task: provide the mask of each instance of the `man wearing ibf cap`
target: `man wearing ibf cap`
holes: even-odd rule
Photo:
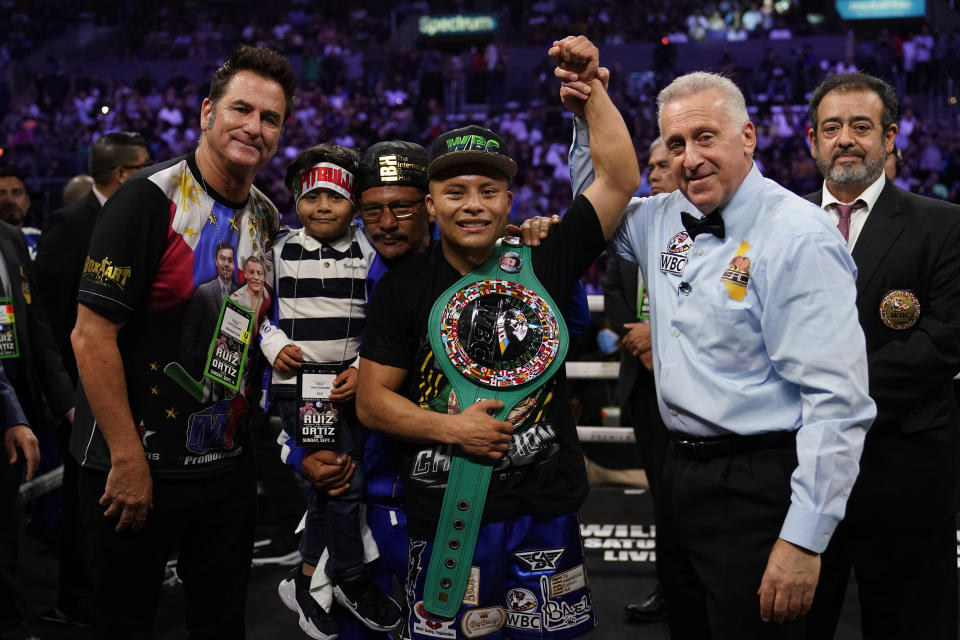
[[[428,156],[426,149],[415,143],[396,140],[375,143],[361,154],[358,180],[359,208],[366,234],[378,254],[368,273],[368,282],[375,283],[390,267],[395,266],[407,256],[424,252],[432,239],[433,226],[430,222],[424,202],[428,186],[427,170]]]
[[[519,638],[533,630],[542,637],[575,637],[593,628],[593,606],[587,589],[576,514],[588,487],[562,373],[521,404],[523,411],[504,422],[488,415],[503,404],[491,398],[459,409],[426,338],[431,305],[446,289],[489,259],[503,230],[513,201],[508,182],[518,170],[501,136],[479,126],[469,126],[439,136],[430,150],[429,185],[425,203],[442,236],[421,257],[407,261],[383,277],[373,299],[361,357],[358,410],[365,424],[401,439],[401,459],[407,492],[408,522],[411,538],[407,592],[411,637],[470,637],[476,633],[471,621]],[[585,37],[569,38],[554,45],[550,52],[563,66],[577,71],[594,92],[586,107],[586,116],[596,131],[593,152],[598,161],[595,185],[575,201],[556,229],[531,253],[532,271],[563,312],[577,282],[614,231],[621,211],[639,183],[639,173],[626,127],[596,76],[596,49]],[[456,452],[495,460],[478,546],[471,563],[479,576],[454,619],[436,618],[423,607],[424,581],[451,455]],[[551,589],[549,577],[563,574],[562,588]],[[514,437],[515,428],[533,438]]]
[[[423,146],[411,142],[392,140],[375,143],[361,154],[358,179],[359,209],[366,235],[377,252],[368,270],[367,283],[368,298],[373,295],[377,283],[389,270],[399,266],[408,258],[422,254],[430,244],[437,227],[430,221],[424,201],[428,188],[428,152]],[[367,521],[381,554],[389,569],[381,574],[382,587],[390,587],[392,574],[403,580],[405,575],[409,540],[406,528],[406,515],[395,441],[372,429],[366,440],[363,462],[366,479],[365,500],[368,506]]]

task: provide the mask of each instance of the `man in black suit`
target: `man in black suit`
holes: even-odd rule
[[[60,353],[56,346],[45,311],[34,295],[36,288],[26,242],[17,228],[3,222],[0,226],[0,253],[2,260],[0,267],[0,299],[9,298],[13,307],[18,356],[6,359],[4,365],[28,418],[35,422],[41,416],[45,401],[56,418],[71,417],[74,403],[72,384],[64,369]]]
[[[146,140],[136,131],[104,134],[93,144],[88,159],[88,169],[95,182],[91,191],[81,199],[53,212],[47,217],[34,265],[38,286],[37,294],[46,312],[55,341],[73,386],[78,382],[76,361],[69,338],[77,317],[77,292],[95,222],[103,204],[127,179],[149,164]],[[90,619],[90,594],[92,590],[86,542],[80,522],[77,485],[79,469],[77,463],[69,453],[70,429],[59,428],[57,434],[64,469],[62,507],[60,519],[61,530],[75,533],[60,536],[58,590],[55,609],[43,615],[64,622],[85,625]]]
[[[29,425],[0,360],[0,431],[3,435],[3,447],[4,460],[0,465],[0,493],[0,521],[7,523],[17,523],[16,501],[21,476],[30,481],[40,458],[39,444]],[[12,629],[23,635],[29,635],[29,628],[25,622],[27,612],[26,601],[16,584],[17,564],[17,548],[16,527],[3,526],[0,530],[0,599],[0,634],[12,633]]]
[[[0,338],[3,367],[29,422],[33,425],[44,418],[44,400],[56,418],[73,419],[73,388],[65,372],[42,307],[34,296],[35,289],[31,262],[24,237],[16,227],[0,221],[0,304],[4,305],[4,316],[0,326]],[[0,564],[0,602],[7,604],[22,601],[10,577],[16,568],[17,517],[0,517],[0,549],[4,558]],[[15,514],[19,466],[6,465],[7,469],[0,477],[0,513]],[[24,623],[25,610],[16,607],[11,612],[4,607],[0,612],[0,632]],[[9,316],[12,307],[12,323]]]
[[[809,109],[811,151],[825,180],[823,189],[806,197],[834,216],[857,265],[857,306],[868,350],[870,392],[879,413],[865,440],[860,473],[849,498],[846,514],[822,558],[822,573],[808,621],[808,638],[820,640],[833,638],[851,568],[858,580],[864,638],[922,638],[926,640],[957,638],[957,576],[955,548],[955,521],[960,479],[960,421],[952,381],[960,368],[960,206],[911,194],[894,186],[884,174],[884,165],[897,133],[897,99],[892,87],[875,77],[856,73],[831,75],[814,92]]]
[[[198,286],[192,295],[184,319],[180,347],[180,363],[195,377],[202,375],[202,367],[206,362],[210,345],[212,341],[224,299],[238,288],[234,278],[236,270],[235,254],[233,247],[226,243],[218,243],[216,247],[216,257],[217,277]]]
[[[625,408],[627,421],[633,424],[634,432],[646,473],[654,506],[654,519],[660,496],[660,480],[668,440],[667,433],[658,409],[653,375],[652,348],[649,319],[649,306],[645,287],[641,287],[638,265],[612,253],[608,260],[603,282],[605,314],[615,332],[620,336],[622,349],[616,395],[618,405]],[[650,145],[647,176],[653,196],[674,191],[679,187],[677,178],[670,170],[666,148],[662,138],[658,138]],[[650,622],[667,619],[667,607],[659,581],[656,587],[639,602],[626,605],[624,613],[629,620],[637,622]],[[657,570],[658,576],[663,569],[658,555]]]
[[[84,174],[79,174],[69,180],[63,189],[63,203],[64,207],[68,205],[81,200],[87,196],[91,191],[94,185],[94,181],[91,176]]]
[[[70,334],[76,321],[77,309],[77,291],[95,221],[104,202],[132,175],[150,164],[145,138],[137,132],[122,132],[103,135],[92,146],[88,160],[88,169],[94,181],[93,189],[83,198],[53,212],[47,216],[39,245],[35,266],[39,297],[46,311],[65,365],[73,382],[77,382],[76,362],[70,342]]]

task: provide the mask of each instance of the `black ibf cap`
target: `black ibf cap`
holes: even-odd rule
[[[428,191],[428,179],[427,175],[428,155],[426,149],[419,144],[397,140],[374,143],[362,153],[359,164],[358,195],[371,188],[391,186],[405,186],[414,187],[424,192]]]
[[[496,133],[486,128],[476,125],[470,125],[441,134],[433,141],[430,151],[429,176],[432,180],[436,175],[450,167],[466,164],[479,164],[492,167],[504,173],[509,180],[517,174],[517,164],[510,158],[505,141]]]

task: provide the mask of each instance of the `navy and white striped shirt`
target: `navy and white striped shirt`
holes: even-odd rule
[[[316,239],[300,229],[278,239],[273,250],[276,304],[271,318],[263,322],[260,329],[261,350],[271,365],[286,345],[294,344],[300,347],[304,361],[326,363],[355,362],[366,320],[366,275],[375,253],[362,231],[354,224],[343,237],[328,243]],[[274,370],[272,376],[273,391],[295,390],[296,372],[285,373]]]

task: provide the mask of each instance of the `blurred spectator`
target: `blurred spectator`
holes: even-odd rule
[[[903,155],[901,149],[895,145],[894,146],[892,152],[887,155],[884,168],[886,177],[891,181],[896,181],[903,167]]]
[[[843,60],[836,63],[830,70],[833,73],[853,73],[857,71],[857,66],[851,58],[848,57]]]
[[[22,227],[31,203],[25,180],[21,173],[11,169],[2,169],[0,173],[0,219],[18,228]]]
[[[946,185],[941,180],[940,172],[932,169],[914,191],[918,194],[937,199],[947,199],[949,195],[949,191]]]
[[[25,239],[31,260],[36,257],[36,248],[40,234],[40,229],[24,225],[31,206],[31,200],[23,174],[17,170],[6,168],[0,168],[0,219],[21,231]]]
[[[912,176],[912,170],[910,165],[904,164],[898,176],[894,181],[894,184],[898,187],[907,191],[915,191],[915,181]]]
[[[769,31],[768,36],[770,40],[788,40],[792,38],[793,34],[783,19],[778,19],[775,28]]]
[[[930,135],[926,135],[921,138],[919,145],[921,154],[919,164],[920,169],[926,171],[935,171],[940,172],[943,168],[943,155],[934,137]]]
[[[912,106],[906,106],[903,111],[898,124],[899,130],[896,139],[896,143],[897,147],[904,150],[909,148],[911,137],[917,125],[917,121]]]
[[[751,4],[750,8],[742,15],[742,22],[745,29],[749,31],[753,31],[761,25],[763,21],[763,16],[755,4]]]
[[[708,19],[697,10],[686,19],[687,32],[691,40],[697,41],[705,38],[709,27]]]
[[[924,23],[921,27],[919,32],[912,39],[914,47],[916,64],[916,88],[918,92],[926,92],[929,88],[932,75],[934,71],[933,56],[935,44],[934,36],[931,34],[928,26]]]
[[[64,187],[63,192],[63,204],[67,205],[82,199],[91,192],[94,182],[92,177],[85,174],[81,174],[70,179]]]

